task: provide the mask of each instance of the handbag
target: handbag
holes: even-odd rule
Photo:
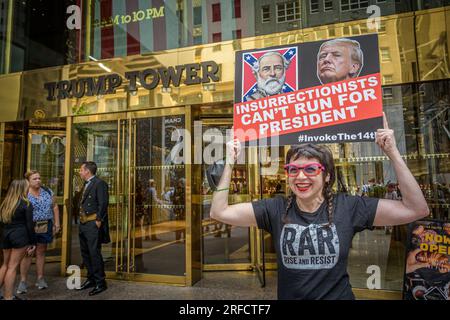
[[[208,167],[206,171],[206,176],[209,184],[212,190],[214,191],[216,190],[219,183],[224,170],[225,164],[225,160],[222,159],[215,162],[209,166]]]
[[[48,220],[43,220],[45,221],[37,221],[36,220],[34,229],[36,234],[44,234],[48,232]]]

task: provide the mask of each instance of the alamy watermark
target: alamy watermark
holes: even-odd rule
[[[247,140],[246,147],[257,147],[255,150],[258,156],[252,156],[248,153],[244,152],[244,144],[242,143],[242,150],[236,161],[237,164],[257,165],[258,163],[263,166],[262,170],[264,175],[277,175],[279,168],[278,160],[281,156],[279,146],[279,136],[274,136],[270,137],[270,141],[266,138],[258,139],[257,132],[253,129],[245,130],[240,129],[238,130],[228,129],[224,132],[214,127],[210,127],[204,131],[202,121],[195,121],[193,133],[189,130],[185,128],[178,128],[174,126],[166,126],[166,130],[171,131],[170,136],[170,142],[171,146],[170,150],[162,150],[165,163],[173,165],[188,164],[203,164],[210,165],[219,160],[227,159],[227,142],[232,141],[234,137],[239,137],[240,141]],[[193,151],[192,158],[186,158],[186,148],[190,148]],[[270,147],[270,152],[267,151]]]
[[[372,290],[375,289],[381,289],[381,268],[377,265],[371,265],[367,268],[366,273],[371,275],[367,278],[366,284],[367,288]]]
[[[66,274],[69,274],[66,281],[66,285],[69,290],[79,289],[81,286],[81,271],[79,266],[77,265],[71,265],[67,267]]]

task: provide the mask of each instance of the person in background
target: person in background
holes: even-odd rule
[[[378,183],[375,182],[375,179],[370,179],[369,182],[369,187],[368,196],[370,197],[377,198],[381,199],[384,198],[386,191],[385,187],[382,185],[381,181],[378,181]]]
[[[159,199],[157,195],[158,193],[156,189],[156,183],[154,179],[148,179],[149,187],[147,188],[146,197],[149,208],[147,212],[148,234],[145,239],[155,240],[156,241],[161,240],[157,237],[156,228],[152,225],[158,223],[158,214],[161,210],[157,206],[161,206],[165,203],[160,199]]]
[[[361,196],[368,196],[369,191],[370,187],[370,185],[365,183],[364,182],[361,188]]]
[[[167,215],[167,216],[169,220],[174,220],[175,218],[175,216],[173,208],[170,206],[174,203],[172,203],[174,194],[175,192],[175,188],[173,187],[168,187],[167,189],[166,187],[166,192],[163,192],[161,195],[165,205],[168,205],[168,208],[165,209],[168,214]]]
[[[174,191],[173,200],[175,219],[178,220],[185,220],[185,193],[186,183],[185,178],[180,178],[177,182],[176,186]],[[175,239],[178,240],[183,240],[185,237],[185,228],[181,226],[179,230],[178,228],[175,233]]]
[[[389,183],[387,186],[387,190],[385,194],[385,199],[395,200],[399,200],[399,197],[396,190],[396,184],[394,183]]]
[[[110,242],[108,211],[109,198],[108,185],[105,181],[96,176],[97,170],[97,163],[90,161],[84,161],[81,166],[79,171],[80,177],[85,181],[79,206],[80,210],[79,215],[80,220],[79,233],[80,246],[83,263],[87,269],[87,279],[78,290],[85,290],[89,288],[94,288],[89,292],[89,296],[96,295],[107,290],[106,275],[104,269],[104,263],[101,251],[102,245]]]
[[[47,246],[52,242],[55,234],[61,232],[59,210],[53,192],[49,188],[42,186],[40,174],[38,171],[32,170],[26,173],[25,177],[29,183],[29,187],[28,198],[33,207],[33,220],[35,224],[35,230],[37,243],[36,254],[36,267],[37,279],[35,285],[40,290],[47,288],[48,285],[44,278],[45,258],[45,254],[47,250]],[[20,275],[21,279],[17,289],[17,294],[22,294],[27,293],[27,277],[32,261],[32,255],[26,255],[22,260],[20,266]]]
[[[396,184],[396,189],[397,195],[400,200],[402,199],[402,196],[401,191],[398,184]]]
[[[4,295],[2,299],[9,300],[22,300],[13,295],[14,285],[17,269],[21,261],[25,254],[32,254],[36,248],[36,238],[34,230],[33,215],[33,208],[27,197],[29,185],[26,179],[20,180],[13,180],[8,190],[5,198],[0,207],[0,228],[2,231],[0,239],[0,246],[3,250],[3,263],[0,269],[0,288],[4,285]]]
[[[285,192],[283,191],[282,184],[278,181],[275,187],[275,193],[274,191],[273,196],[280,195],[285,195]]]

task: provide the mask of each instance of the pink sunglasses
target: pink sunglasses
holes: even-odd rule
[[[284,166],[284,168],[289,177],[296,177],[302,169],[305,176],[315,176],[319,175],[321,171],[325,171],[325,167],[322,164],[318,163],[310,163],[304,166],[299,166],[295,164],[288,164]]]

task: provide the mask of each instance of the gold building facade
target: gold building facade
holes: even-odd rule
[[[395,129],[398,146],[409,167],[421,185],[431,209],[433,218],[448,219],[450,202],[449,182],[450,128],[449,119],[450,59],[448,54],[450,7],[389,15],[381,18],[378,29],[369,29],[366,19],[271,34],[134,55],[21,72],[0,76],[0,177],[2,198],[11,179],[22,176],[26,169],[40,170],[44,183],[55,191],[62,210],[63,232],[52,245],[49,260],[60,262],[62,276],[69,266],[81,264],[78,241],[77,199],[81,185],[78,170],[82,161],[95,160],[99,167],[99,176],[108,182],[110,189],[109,214],[112,242],[103,248],[107,277],[140,281],[148,281],[190,286],[200,280],[203,272],[218,270],[254,270],[260,277],[265,270],[276,269],[276,259],[269,235],[254,228],[235,228],[209,219],[209,210],[212,194],[206,182],[206,164],[195,162],[195,154],[202,154],[211,143],[222,144],[204,138],[215,132],[224,132],[232,126],[232,109],[234,94],[234,61],[235,51],[372,33],[378,33],[383,84],[383,104],[389,122]],[[405,256],[406,225],[386,234],[384,229],[356,235],[349,259],[349,275],[357,296],[401,298]],[[235,203],[271,197],[279,185],[286,190],[283,166],[286,147],[267,149],[246,149],[247,165],[237,165],[233,174],[230,202]],[[347,143],[331,146],[342,183],[335,188],[359,195],[363,185],[373,178],[383,183],[396,181],[387,158],[371,143]],[[219,67],[217,74],[219,81],[186,85],[186,72],[181,77],[180,85],[164,87],[161,81],[154,89],[148,90],[137,80],[137,91],[129,91],[130,83],[124,75],[129,72],[208,62],[213,60]],[[51,100],[47,99],[46,83],[77,80],[89,77],[97,78],[117,73],[123,81],[114,93]],[[372,265],[381,266],[382,280],[380,291],[366,291],[367,268]],[[184,160],[175,164],[168,157],[175,149]],[[148,191],[151,183],[157,189],[157,197],[149,200]],[[92,39],[86,37],[85,54],[90,57]],[[276,173],[265,174],[264,167],[279,167]],[[190,133],[180,137],[181,129]]]

